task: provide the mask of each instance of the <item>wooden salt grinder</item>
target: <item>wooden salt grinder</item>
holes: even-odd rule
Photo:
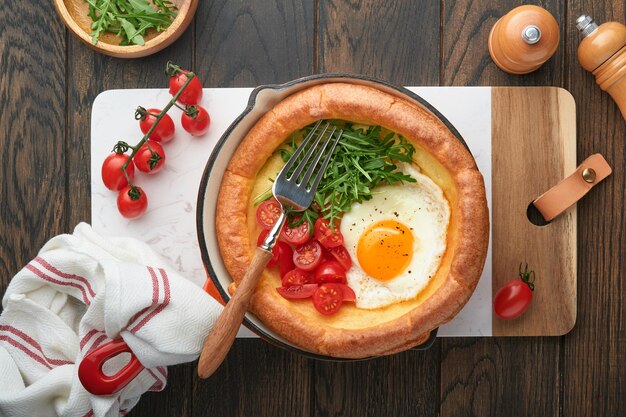
[[[584,37],[578,48],[578,59],[581,66],[595,76],[596,82],[602,90],[607,91],[616,102],[625,120],[626,120],[626,26],[617,22],[608,22],[598,26],[588,15],[582,15],[576,20],[576,25]]]
[[[514,74],[525,74],[536,70],[553,55],[559,44],[560,36],[558,24],[552,15],[541,7],[530,5],[524,5],[513,9],[495,23],[489,35],[488,44],[491,57],[498,67],[504,71]]]

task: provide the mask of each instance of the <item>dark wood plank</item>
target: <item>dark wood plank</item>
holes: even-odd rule
[[[437,85],[439,81],[439,40],[439,5],[434,2],[400,1],[387,2],[372,0],[363,1],[335,0],[319,0],[319,27],[318,31],[319,65],[319,72],[338,72],[363,74],[387,80],[399,85]]]
[[[65,209],[68,217],[68,232],[80,221],[90,221],[90,118],[93,101],[98,94],[108,89],[119,88],[165,88],[169,85],[163,70],[168,59],[184,67],[192,67],[192,54],[194,22],[184,35],[171,46],[156,54],[146,58],[128,60],[109,57],[96,53],[76,39],[70,37],[68,51],[69,78],[68,115],[69,126],[67,164],[70,191]],[[194,367],[191,363],[169,368],[168,382],[164,391],[158,394],[150,393],[146,394],[132,411],[132,416],[174,416],[189,415],[191,408],[191,384]],[[135,138],[125,138],[131,143],[141,140],[139,136]],[[132,114],[126,122],[135,123]],[[116,141],[120,138],[111,138],[111,147]],[[116,124],[122,121],[111,121]],[[110,198],[115,198],[114,192]]]
[[[344,363],[316,362],[315,403],[314,415],[328,417],[369,416],[373,417],[384,416],[435,416],[438,411],[437,395],[439,384],[439,344],[437,341],[428,351],[408,351],[395,355],[359,362]]]
[[[241,2],[221,0],[212,2],[201,2],[196,16],[195,61],[205,87],[252,87],[260,84],[283,82],[313,73],[313,21],[314,17],[313,2],[305,0],[295,1],[271,1],[261,0]],[[237,340],[223,365],[213,376],[206,380],[194,379],[193,400],[193,415],[200,416],[210,415],[223,416],[245,415],[264,416],[308,416],[311,405],[311,363],[301,357],[275,348],[260,340]]]
[[[257,417],[286,416],[310,416],[311,401],[310,397],[312,381],[312,361],[301,356],[275,347],[258,339],[238,339],[229,353],[227,359],[213,375],[204,381],[194,375],[192,416],[253,416]]]
[[[496,21],[514,8],[529,3],[521,0],[492,1],[484,0],[462,0],[460,1],[444,1],[445,7],[443,19],[442,85],[495,85],[520,86],[545,85],[562,86],[565,59],[564,34],[564,26],[565,8],[562,2],[555,0],[544,0],[531,3],[547,9],[559,23],[561,31],[561,42],[554,56],[535,72],[524,75],[513,75],[500,70],[491,59],[488,48],[488,35]]]
[[[626,124],[613,100],[596,85],[594,77],[577,64],[576,52],[581,38],[575,27],[575,19],[582,14],[589,14],[600,24],[609,21],[626,22],[626,4],[622,1],[568,1],[568,26],[566,42],[571,55],[567,75],[568,87],[577,100],[578,161],[593,153],[601,152],[613,168],[613,175],[599,185],[578,204],[578,250],[579,254],[578,271],[578,322],[573,331],[564,338],[563,372],[564,389],[562,398],[563,416],[596,416],[622,415],[626,413],[626,354],[626,305],[623,301],[623,295],[626,290],[624,275],[626,268],[626,221],[624,207],[626,196],[626,145]]]
[[[483,338],[464,338],[444,339],[441,362],[441,402],[440,416],[559,416],[559,390],[561,382],[558,370],[558,355],[560,338],[526,338],[516,337],[495,339]]]
[[[192,390],[191,381],[191,375],[195,372],[196,362],[168,367],[168,373],[167,384],[164,390],[160,392],[146,392],[129,415],[135,417],[141,416],[152,417],[156,416],[163,417],[169,416],[176,417],[183,417],[190,416],[192,408],[191,394]]]
[[[67,201],[65,168],[66,160],[64,153],[66,132],[65,113],[66,98],[65,31],[61,21],[55,17],[55,10],[52,2],[37,3],[3,2],[0,11],[0,154],[2,161],[0,173],[0,294],[4,294],[10,278],[29,261],[49,238],[65,229],[67,219],[64,209]]]
[[[252,87],[262,84],[283,82],[312,73],[314,48],[313,39],[313,2],[309,0],[275,0],[271,1],[263,0],[236,2],[224,0],[201,2],[196,17],[197,23],[195,56],[198,68],[203,68],[205,87]]]
[[[441,381],[441,403],[440,416],[498,415],[515,416],[559,416],[560,363],[560,338],[494,338],[468,339],[452,338],[442,340]],[[525,2],[514,0],[495,2],[484,0],[464,0],[445,3],[443,22],[442,81],[444,85],[562,85],[565,56],[565,49],[562,42],[554,56],[537,71],[524,76],[510,75],[500,70],[492,61],[488,51],[487,41],[489,32],[496,21],[510,10]],[[550,0],[537,3],[552,13],[557,22],[563,22],[566,15],[564,5],[557,1]],[[564,27],[561,23],[561,40],[564,35]]]
[[[439,7],[430,2],[427,8],[423,3],[411,1],[381,2],[372,0],[357,2],[339,0],[335,1],[319,1],[318,55],[319,72],[336,72],[359,73],[387,80],[400,85],[437,85],[439,81]],[[411,351],[370,361],[345,364],[328,362],[316,362],[315,401],[314,414],[318,416],[374,416],[435,415],[438,409],[439,373],[439,344],[435,344],[430,350],[422,352]]]

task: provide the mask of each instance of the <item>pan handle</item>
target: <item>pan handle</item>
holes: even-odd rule
[[[124,340],[120,338],[109,342],[88,353],[82,360],[79,366],[78,375],[80,381],[85,389],[90,393],[96,395],[110,395],[116,393],[130,383],[144,368]],[[115,374],[110,376],[105,375],[102,368],[105,362],[114,357],[125,352],[130,353],[131,358],[128,364],[127,364]]]

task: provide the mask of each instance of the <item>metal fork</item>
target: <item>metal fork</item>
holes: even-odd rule
[[[205,341],[199,360],[198,374],[202,379],[210,376],[222,363],[234,341],[262,272],[272,256],[272,250],[286,220],[285,207],[297,212],[303,212],[312,204],[316,190],[343,131],[333,126],[328,135],[331,125],[327,122],[322,125],[322,121],[318,121],[279,173],[272,187],[273,196],[281,206],[281,213],[277,221],[262,244],[257,247],[251,264],[238,286],[234,294],[217,320],[211,332]]]

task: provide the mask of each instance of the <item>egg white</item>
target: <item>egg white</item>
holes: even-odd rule
[[[345,213],[342,219],[340,229],[344,237],[344,243],[352,259],[353,265],[347,273],[347,283],[356,293],[356,307],[366,309],[375,309],[415,297],[427,284],[438,268],[446,247],[446,237],[450,214],[449,204],[442,191],[430,178],[420,172],[418,168],[408,164],[400,164],[398,169],[416,179],[416,183],[407,183],[377,186],[373,192],[373,198],[360,204],[353,204],[350,211]],[[411,230],[414,238],[412,258],[407,268],[393,279],[383,282],[368,276],[360,266],[357,256],[357,246],[360,238],[371,224],[388,219],[392,219],[404,224]]]

